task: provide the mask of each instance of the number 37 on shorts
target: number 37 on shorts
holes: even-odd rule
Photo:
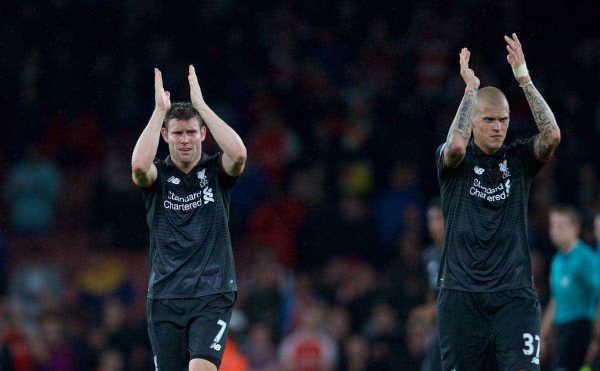
[[[522,337],[524,342],[524,346],[522,350],[525,356],[532,356],[531,363],[539,365],[540,363],[540,335],[534,335],[530,333],[523,333]]]

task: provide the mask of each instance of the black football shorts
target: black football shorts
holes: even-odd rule
[[[171,371],[188,370],[189,360],[196,358],[208,360],[219,368],[225,347],[229,323],[236,298],[236,292],[228,292],[195,298],[177,299],[148,299],[147,308],[148,331],[154,358],[154,363],[157,371]]]
[[[508,371],[521,370],[540,370],[540,342],[541,308],[536,292],[532,287],[498,292],[467,292],[448,289],[440,290],[437,303],[437,322],[439,331],[442,362],[442,370],[446,371],[504,370]]]

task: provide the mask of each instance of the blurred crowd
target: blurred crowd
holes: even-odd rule
[[[233,191],[231,227],[240,290],[222,370],[288,371],[337,370],[418,370],[432,358],[426,351],[435,331],[435,284],[443,227],[436,199],[439,193],[434,160],[435,148],[444,141],[465,87],[458,73],[458,51],[465,45],[472,51],[471,64],[483,85],[495,85],[506,93],[512,108],[508,142],[537,132],[528,107],[506,61],[502,35],[518,32],[533,80],[555,113],[564,138],[555,159],[538,174],[530,193],[530,240],[536,285],[543,306],[548,299],[548,266],[554,250],[548,238],[547,209],[557,202],[573,204],[584,217],[583,239],[595,247],[590,223],[600,210],[600,158],[594,149],[600,138],[600,35],[593,22],[600,14],[600,5],[589,0],[566,12],[552,1],[540,8],[521,1],[388,2],[338,1],[199,1],[69,0],[30,1],[6,0],[0,6],[0,108],[5,136],[0,143],[1,217],[0,230],[0,370],[150,370],[153,366],[146,335],[147,229],[141,193],[131,182],[131,151],[153,108],[152,67],[160,67],[173,101],[189,100],[186,66],[194,62],[207,103],[242,135],[248,149],[249,164]],[[218,150],[209,137],[205,143],[208,153]]]

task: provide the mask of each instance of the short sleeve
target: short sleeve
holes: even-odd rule
[[[515,151],[523,167],[524,174],[527,176],[532,177],[538,173],[545,164],[545,162],[538,159],[535,153],[534,147],[536,135],[526,139],[521,139],[514,142],[511,146]]]
[[[223,153],[219,153],[217,157],[218,164],[217,165],[217,171],[219,175],[220,184],[222,184],[223,188],[228,190],[232,188],[236,184],[238,179],[239,179],[239,176],[234,177],[228,174],[225,170],[223,166]]]
[[[438,148],[436,152],[436,156],[435,156],[438,178],[440,179],[447,178],[458,172],[458,169],[462,166],[462,162],[457,168],[451,168],[447,167],[444,163],[444,151],[446,147],[446,143],[444,141]]]
[[[157,177],[154,182],[150,186],[145,188],[141,188],[144,193],[150,193],[155,192],[163,177],[164,171],[163,164],[163,160],[156,158],[153,162],[157,170]]]

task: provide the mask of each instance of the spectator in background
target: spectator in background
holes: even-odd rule
[[[249,151],[254,154],[255,158],[254,160],[257,165],[262,168],[270,183],[277,186],[283,183],[287,165],[299,156],[299,140],[297,134],[288,126],[284,125],[281,114],[275,109],[258,114],[256,125],[253,130],[249,135]]]
[[[325,308],[320,304],[316,304],[307,308],[301,315],[300,323],[296,329],[282,341],[279,352],[282,371],[334,371],[337,363],[337,349],[335,343],[329,335],[322,331],[325,320]]]
[[[375,224],[371,218],[370,205],[366,198],[350,193],[341,196],[337,203],[337,208],[329,202],[323,201],[318,209],[311,213],[306,219],[297,234],[298,238],[297,243],[300,266],[308,270],[315,270],[321,267],[334,257],[354,257],[371,262],[379,259],[381,251]]]
[[[0,228],[0,296],[4,296],[6,293],[8,281],[8,265],[10,254],[9,243],[7,234]]]
[[[124,148],[127,148],[120,138],[112,138],[104,155],[104,159],[98,180],[94,188],[95,202],[93,207],[95,215],[93,228],[107,236],[112,246],[127,250],[138,250],[147,248],[146,222],[144,216],[144,205],[138,190],[130,180],[129,155]],[[120,210],[116,214],[115,210]]]
[[[349,258],[341,260],[341,266],[334,262],[327,268],[335,271],[341,268],[342,270],[341,274],[325,273],[325,276],[332,276],[327,284],[332,285],[327,288],[332,291],[333,300],[337,305],[342,306],[348,311],[352,333],[364,330],[365,319],[369,317],[373,305],[378,298],[379,291],[379,279],[377,270],[372,266],[358,259]]]
[[[437,333],[436,320],[436,303],[438,290],[437,285],[437,281],[445,233],[444,228],[442,211],[439,199],[434,199],[430,204],[427,214],[427,228],[432,242],[422,254],[423,262],[427,276],[428,288],[426,296],[426,303],[413,309],[410,316],[412,320],[421,320],[429,329],[426,341],[424,361],[422,367],[422,371],[436,371],[441,369],[441,362],[439,344],[439,338]]]
[[[42,247],[35,245],[27,251],[28,260],[23,261],[14,269],[9,281],[9,293],[11,303],[15,312],[22,321],[23,330],[27,333],[36,332],[40,318],[47,312],[60,312],[64,303],[64,292],[65,286],[63,274],[60,267],[49,261],[47,251]]]
[[[56,159],[67,168],[72,169],[79,169],[88,168],[98,164],[102,156],[103,148],[102,137],[102,127],[94,110],[85,106],[75,105],[72,111],[58,111],[53,114],[48,125],[44,144],[44,148],[51,157]]]
[[[231,198],[231,215],[232,232],[238,235],[243,234],[248,227],[246,222],[249,217],[261,203],[271,195],[271,189],[270,184],[263,170],[253,161],[247,164],[247,167],[244,172],[244,176],[240,177],[236,185],[246,191],[244,192],[233,192]]]
[[[34,138],[39,136],[39,133],[44,131],[46,126],[44,105],[40,103],[44,100],[40,96],[40,87],[43,74],[42,68],[43,64],[43,56],[39,49],[32,47],[26,54],[21,62],[22,65],[17,76],[18,82],[18,87],[16,107],[16,115],[15,119],[18,130],[13,130],[12,134],[7,144],[10,148],[9,155],[12,156],[18,152],[20,144],[19,138]]]
[[[593,327],[592,339],[584,362],[588,365],[593,365],[595,371],[596,370],[600,369],[600,358],[597,356],[600,349],[600,301],[598,301],[596,312],[595,321]],[[596,279],[595,284],[596,290],[596,294],[600,299],[600,211],[595,216],[593,222],[593,235],[596,245],[595,267]]]
[[[306,214],[307,205],[303,190],[310,187],[310,181],[306,175],[306,171],[294,171],[290,178],[290,188],[288,192],[277,192],[264,202],[256,207],[248,222],[248,230],[250,242],[255,246],[268,246],[273,252],[277,260],[288,268],[294,267],[296,260],[296,253],[295,244],[297,232]]]
[[[600,211],[595,214],[593,225],[594,237],[596,244],[596,250],[598,257],[597,261],[600,265]],[[600,293],[600,279],[598,288],[598,289]],[[600,271],[600,269],[597,270]]]
[[[273,337],[272,327],[264,323],[255,323],[249,330],[247,345],[245,348],[245,353],[248,357],[249,368],[253,371],[278,371],[278,364],[276,354],[276,348]]]
[[[128,276],[126,268],[121,261],[103,248],[95,248],[92,252],[87,264],[79,271],[76,277],[76,287],[79,297],[81,307],[90,321],[98,321],[101,317],[101,313],[105,304],[111,300],[115,299],[125,304],[130,304],[133,300],[133,288],[131,280]]]
[[[418,187],[415,171],[412,167],[399,161],[391,171],[386,189],[374,202],[374,214],[380,237],[385,244],[392,245],[397,234],[405,229],[406,225],[406,216],[404,211],[409,208],[414,208],[422,213],[423,205],[423,196]]]
[[[579,235],[581,228],[580,216],[573,207],[559,205],[552,208],[549,215],[549,229],[550,239],[558,251],[552,260],[550,275],[551,299],[545,311],[541,330],[542,344],[548,344],[552,326],[556,325],[556,334],[554,350],[554,364],[557,369],[572,370],[578,370],[584,363],[584,358],[592,337],[592,323],[594,319],[597,300],[595,281],[596,276],[593,250],[579,239]]]
[[[404,333],[406,350],[404,356],[401,361],[402,369],[407,371],[411,370],[418,371],[422,369],[422,365],[424,360],[426,339],[427,335],[430,330],[426,322],[416,318],[410,318],[405,325]]]
[[[248,371],[248,362],[247,357],[243,354],[238,346],[237,342],[234,339],[230,338],[227,341],[227,345],[225,349],[221,366],[219,368],[220,371]]]
[[[369,342],[365,337],[358,334],[354,334],[349,336],[344,345],[343,351],[344,351],[340,370],[345,371],[364,371],[373,370],[373,367],[369,368]]]
[[[41,235],[49,231],[54,223],[56,208],[62,189],[62,174],[54,161],[45,157],[38,146],[34,143],[29,143],[26,148],[24,158],[11,167],[8,172],[4,195],[9,208],[9,217],[12,230],[20,234],[33,235]]]
[[[340,305],[330,307],[327,314],[327,320],[325,324],[326,330],[327,332],[337,344],[338,349],[343,349],[343,344],[345,340],[351,332],[351,324],[350,315],[348,311],[342,306],[338,306]]]
[[[4,311],[4,303],[0,302],[1,307],[0,311],[0,370],[13,371],[13,357],[12,352],[10,348],[9,329],[6,317]]]
[[[370,314],[365,324],[364,333],[367,338],[370,342],[370,352],[372,356],[372,366],[376,366],[380,369],[390,370],[403,368],[407,365],[403,362],[406,358],[407,353],[405,345],[402,340],[402,327],[399,320],[397,311],[390,305],[386,303],[380,302],[371,306]]]
[[[107,341],[106,347],[120,353],[123,363],[126,365],[133,346],[139,338],[145,334],[135,334],[128,326],[127,315],[127,307],[121,301],[114,299],[110,299],[104,304],[103,311],[103,316],[102,329],[105,333]]]
[[[386,296],[388,302],[393,303],[397,310],[400,317],[404,320],[409,316],[411,309],[417,306],[422,305],[425,301],[428,288],[426,280],[425,268],[422,263],[421,246],[419,236],[416,232],[408,230],[401,233],[397,236],[396,247],[396,256],[391,266],[390,278],[385,287],[384,295]]]
[[[55,315],[46,315],[41,321],[40,331],[31,341],[32,352],[35,360],[35,370],[44,371],[75,371],[77,366],[76,363],[76,358],[73,347],[67,339],[63,321]]]
[[[107,349],[101,353],[98,366],[95,370],[98,371],[121,371],[125,370],[124,365],[123,355],[119,352],[115,350],[111,349]]]
[[[281,324],[281,310],[283,299],[280,284],[284,274],[281,264],[277,262],[269,251],[264,251],[256,254],[252,266],[252,285],[244,296],[245,307],[245,313],[251,323],[262,323],[270,325],[270,330],[274,333],[279,333]]]

